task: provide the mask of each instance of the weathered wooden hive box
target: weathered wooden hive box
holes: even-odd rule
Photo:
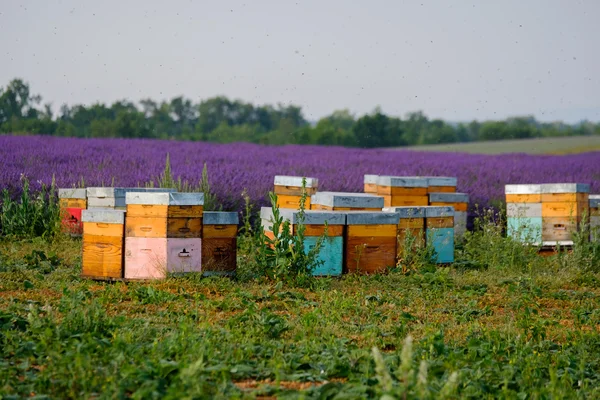
[[[82,215],[83,229],[82,276],[95,279],[119,279],[123,277],[123,253],[125,212],[117,210],[83,210]]]
[[[378,175],[366,174],[364,176],[364,193],[370,194],[377,195],[377,185]]]
[[[450,263],[454,262],[454,210],[452,206],[424,206],[426,234],[426,242],[434,249],[436,262],[440,264]]]
[[[454,233],[456,238],[464,236],[467,224],[467,214],[469,199],[469,195],[465,193],[459,193],[445,192],[435,193],[429,192],[429,206],[452,206],[454,209]]]
[[[203,215],[202,236],[202,271],[204,276],[215,275],[223,275],[230,276],[235,274],[237,263],[237,235],[238,231],[239,217],[237,212],[227,212],[205,211]]]
[[[345,271],[364,274],[381,273],[396,265],[397,232],[399,221],[399,214],[392,212],[372,212],[348,211],[346,216],[345,259]]]
[[[382,211],[397,213],[399,217],[397,229],[397,261],[402,261],[407,252],[412,252],[425,245],[425,207],[386,207]]]
[[[560,184],[541,184],[541,191],[542,215],[542,239],[543,245],[573,245],[573,233],[579,229],[584,215],[589,215],[589,185],[578,183],[564,183]]]
[[[81,212],[87,208],[87,196],[85,188],[70,188],[66,189],[59,189],[58,192],[62,231],[74,235],[81,235],[83,227],[81,221]]]
[[[541,185],[537,184],[510,184],[505,186],[505,192],[507,208],[507,236],[508,236],[522,243],[539,245],[542,241],[542,202]]]
[[[422,177],[423,178],[427,179],[428,187],[428,193],[455,193],[457,190],[457,177],[427,176]]]
[[[600,241],[600,194],[589,194],[589,210],[590,232],[590,239],[597,242]]]
[[[203,193],[159,193],[129,192],[126,195],[127,212],[125,232],[125,271],[124,275],[126,279],[158,279],[165,278],[168,273],[201,272],[202,222],[204,197]]]
[[[318,188],[318,178],[306,177],[306,178],[294,176],[275,176],[274,183],[274,192],[277,196],[277,205],[279,208],[294,209],[300,209],[300,200],[302,196],[302,187],[303,179],[305,179],[306,200],[305,205],[306,210],[310,210],[311,200],[311,195],[317,192]]]
[[[88,209],[107,209],[126,210],[126,193],[165,193],[176,192],[176,189],[170,188],[143,188],[109,187],[89,187],[87,190],[87,205]]]
[[[381,211],[384,206],[384,198],[380,196],[362,193],[330,192],[318,192],[311,196],[311,210],[336,211]]]
[[[428,206],[428,183],[427,178],[415,177],[405,177],[383,176],[378,176],[377,194],[384,197],[384,207],[411,206]]]

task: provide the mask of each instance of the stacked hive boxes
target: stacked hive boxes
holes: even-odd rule
[[[542,218],[542,245],[572,245],[572,234],[577,231],[580,227],[583,215],[589,215],[589,185],[572,183],[574,184],[545,184],[541,185]]]
[[[531,244],[540,244],[542,241],[542,206],[541,185],[528,184],[530,185],[520,184],[518,185],[505,185],[505,192],[507,207],[507,235],[521,242]]]
[[[237,212],[217,212],[211,211],[203,213],[202,238],[202,271],[204,276],[215,275],[223,275],[227,276],[234,275],[236,271],[237,253],[237,232],[239,220]]]
[[[377,185],[378,175],[371,175],[368,174],[364,175],[364,193],[376,195],[377,193]]]
[[[369,194],[359,193],[325,192],[318,192],[311,196],[311,209],[314,210],[339,211],[381,211],[384,206],[384,197]]]
[[[428,206],[424,208],[425,220],[426,242],[432,247],[435,252],[435,259],[436,263],[441,264],[450,263],[454,262],[454,209],[450,206]]]
[[[578,230],[584,213],[588,213],[589,204],[588,199],[589,185],[581,184],[539,184],[537,185],[506,185],[505,190],[507,206],[507,235],[528,244],[551,246],[558,245],[572,245],[572,233]]]
[[[82,210],[83,234],[82,276],[97,279],[119,279],[123,277],[123,248],[125,212],[116,210]]]
[[[279,208],[294,209],[300,209],[300,200],[302,196],[302,185],[303,177],[287,176],[275,176],[274,183],[274,192],[277,196],[277,205]],[[304,208],[307,210],[310,209],[311,203],[311,195],[317,192],[318,188],[318,179],[309,177],[305,179],[305,188],[307,196]]]
[[[107,209],[126,210],[126,193],[129,192],[133,193],[138,192],[160,193],[169,192],[176,192],[176,189],[166,188],[130,188],[116,187],[118,188],[110,187],[91,187],[87,189],[87,207],[90,209]]]
[[[454,209],[454,231],[455,237],[462,237],[466,231],[467,221],[467,211],[469,199],[468,194],[462,193],[440,192],[429,193],[429,205],[434,206],[452,206]]]
[[[428,193],[455,193],[457,185],[457,177],[441,177],[427,176],[425,177],[419,177],[427,180],[428,189]]]
[[[125,266],[124,277],[128,279],[156,279],[165,278],[168,273],[201,272],[201,245],[203,204],[204,197],[202,193],[157,193],[127,192],[126,196],[127,212],[125,235]]]
[[[384,272],[387,268],[396,266],[397,233],[400,215],[394,212],[367,212],[351,211],[346,214],[345,267],[346,272],[367,273],[365,274]]]
[[[591,240],[594,241],[600,242],[600,195],[596,194],[597,195],[589,195],[589,215],[591,235]]]
[[[322,263],[312,273],[316,276],[338,276],[342,274],[343,270],[343,248],[344,240],[343,236],[346,219],[345,213],[309,210],[304,212],[304,251],[307,253],[317,245],[320,237],[327,234],[321,244],[317,259]],[[295,235],[298,231],[299,212],[292,210],[286,210],[282,209],[280,212],[281,217],[290,224],[291,233]],[[264,206],[261,210],[261,217],[267,236],[273,238],[272,228],[273,224],[272,210]]]
[[[81,221],[82,215],[82,211],[86,209],[87,205],[86,194],[86,189],[82,188],[74,189],[60,189],[58,190],[62,229],[64,233],[69,233],[73,235],[82,235],[82,226]]]
[[[424,206],[428,205],[428,182],[427,178],[413,177],[405,177],[379,176],[377,182],[377,194],[384,197],[384,207],[409,206]]]
[[[397,228],[397,255],[398,261],[402,261],[408,253],[414,252],[418,248],[424,247],[425,241],[425,207],[388,207],[383,209],[384,212],[393,212],[399,214],[399,222]]]

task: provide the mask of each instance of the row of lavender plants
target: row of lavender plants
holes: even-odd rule
[[[173,175],[195,187],[199,187],[203,164],[207,165],[212,189],[224,210],[241,210],[243,206],[242,193],[245,189],[256,206],[268,205],[268,192],[272,189],[274,176],[281,174],[319,177],[321,190],[359,192],[363,190],[363,174],[457,176],[459,192],[469,193],[473,212],[475,207],[500,206],[504,195],[504,184],[529,183],[576,182],[589,183],[593,192],[600,193],[600,152],[594,152],[563,156],[514,154],[504,155],[483,155],[385,150],[366,150],[335,147],[301,146],[265,146],[250,144],[220,144],[151,140],[62,138],[38,136],[0,136],[0,188],[7,188],[12,196],[17,196],[21,188],[20,180],[23,175],[30,180],[33,191],[50,184],[54,176],[57,187],[116,185],[114,186],[142,186],[151,181],[157,182],[165,167],[166,158],[169,153]]]

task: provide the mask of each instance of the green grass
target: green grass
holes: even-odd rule
[[[561,154],[578,153],[596,151],[600,151],[600,135],[594,136],[579,136],[567,137],[526,139],[476,142],[417,146],[413,146],[406,148],[398,148],[420,151],[460,152],[486,154],[521,153],[536,154]]]
[[[311,290],[263,281],[239,281],[222,278],[179,277],[151,283],[105,283],[80,279],[81,241],[68,238],[0,241],[0,394],[3,399],[20,397],[53,398],[316,398],[323,399],[400,398],[598,398],[600,391],[600,272],[589,247],[543,259],[532,250],[501,237],[501,230],[485,229],[470,236],[457,253],[458,263],[448,268],[425,267],[407,274],[394,271],[384,276],[345,276],[340,279],[318,279]]]

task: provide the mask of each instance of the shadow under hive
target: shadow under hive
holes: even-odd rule
[[[82,261],[82,276],[94,279],[119,279],[123,278],[123,249],[125,212],[118,210],[82,210],[83,232]]]
[[[424,207],[425,215],[426,243],[432,247],[435,252],[435,262],[439,264],[454,263],[454,209],[450,206],[428,206]]]
[[[82,211],[87,208],[87,197],[85,188],[71,189],[59,189],[58,191],[60,215],[61,217],[61,231],[73,235],[81,235],[83,231],[82,219]]]
[[[381,211],[384,206],[384,200],[382,196],[360,193],[330,192],[318,192],[311,196],[311,210],[334,211]]]
[[[383,197],[385,207],[408,206],[427,206],[429,201],[427,196],[428,190],[428,182],[426,178],[414,177],[405,177],[379,176],[377,182],[377,194]]]
[[[211,211],[203,213],[202,240],[202,271],[204,276],[215,275],[224,275],[229,276],[235,274],[237,263],[237,234],[239,221],[238,212],[219,212]]]
[[[354,272],[363,274],[380,273],[396,265],[396,255],[397,233],[399,218],[398,213],[380,212],[356,212],[346,212],[345,265],[345,272]]]
[[[291,176],[275,176],[274,181],[274,192],[277,196],[277,205],[279,208],[292,209],[299,209],[303,189],[302,185],[303,177]],[[310,209],[311,203],[311,195],[317,192],[318,188],[318,179],[316,178],[307,177],[305,180],[305,189],[307,195],[305,205],[305,209]]]
[[[412,253],[425,245],[425,207],[387,207],[382,210],[385,212],[392,212],[398,214],[399,220],[397,227],[397,264],[402,262],[408,254]]]
[[[161,279],[166,277],[167,273],[178,273],[201,272],[202,222],[204,195],[200,193],[126,193],[127,210],[125,236],[125,279]]]

